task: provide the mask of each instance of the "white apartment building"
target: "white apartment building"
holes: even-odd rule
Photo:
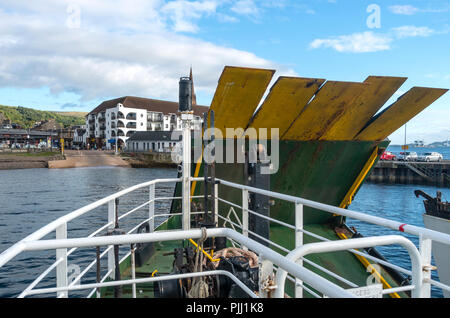
[[[164,131],[181,130],[181,119],[178,113],[178,103],[130,96],[126,96],[119,98],[103,102],[86,116],[87,138],[86,142],[91,147],[100,148],[113,149],[115,140],[118,140],[118,147],[123,148],[128,147],[126,142],[136,131]],[[194,121],[191,128],[196,130],[201,129],[203,114],[208,111],[208,107],[196,105],[194,97],[193,102]]]

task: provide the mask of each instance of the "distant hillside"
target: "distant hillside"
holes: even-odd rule
[[[31,108],[6,106],[0,105],[0,119],[5,118],[11,120],[12,123],[18,124],[24,128],[32,128],[35,122],[38,122],[46,120],[53,119],[65,127],[68,127],[74,125],[81,125],[85,124],[85,120],[84,116],[88,113],[78,112],[64,112],[44,111],[36,110]]]

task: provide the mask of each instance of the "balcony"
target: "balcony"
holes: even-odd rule
[[[117,114],[117,119],[125,119],[124,114],[123,113],[119,111]]]
[[[127,113],[126,119],[129,120],[136,120],[137,118],[136,113],[129,113],[128,115]]]
[[[150,122],[159,122],[163,121],[163,115],[160,113],[151,113],[147,115],[147,121]]]
[[[125,128],[125,126],[123,122],[119,120],[117,123],[117,127],[120,128]]]
[[[131,129],[136,129],[136,122],[129,122],[128,124],[127,122],[126,128]]]

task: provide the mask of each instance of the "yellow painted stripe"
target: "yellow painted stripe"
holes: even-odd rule
[[[345,197],[341,203],[340,206],[342,208],[347,208],[351,203],[353,199],[354,195],[364,179],[367,175],[370,170],[373,166],[378,155],[378,147],[376,147],[361,171]]]
[[[382,276],[370,263],[366,258],[360,255],[356,254],[354,254],[357,258],[364,266],[366,269],[370,268],[371,272],[371,274],[375,276],[382,284],[384,289],[388,289],[392,288],[390,285]],[[342,239],[347,239],[347,237],[345,234],[336,232],[337,235]],[[398,293],[393,293],[389,294],[392,298],[401,298]]]
[[[352,140],[357,135],[370,119],[388,100],[398,89],[405,82],[407,78],[403,77],[392,77],[370,76],[363,82],[367,85],[362,93],[348,109],[320,139],[323,140]]]
[[[275,71],[274,70],[258,69],[235,67],[226,66],[221,75],[210,109],[214,111],[215,115],[215,128],[220,129],[224,135],[227,128],[240,128],[245,129],[253,115],[271,80]]]
[[[288,130],[281,138],[285,140],[317,140],[324,135],[347,110],[352,104],[361,94],[366,84],[360,83],[349,82],[327,81],[316,95],[314,99],[308,104]]]
[[[279,128],[279,135],[283,135],[287,130],[292,122],[303,109],[325,81],[324,79],[288,77],[279,77],[276,83],[272,86],[269,94],[249,125],[249,128],[255,128],[257,131],[261,128],[267,128],[268,133],[266,137],[270,138],[270,128]]]
[[[394,103],[378,115],[374,117],[365,129],[357,135],[355,139],[369,141],[383,140],[398,129],[445,93],[449,90],[443,89],[420,87],[414,87],[403,95]]]
[[[196,242],[191,239],[188,240],[199,250],[212,262],[216,262],[220,261],[220,257],[219,259],[214,259],[213,260],[212,255],[210,255],[200,247],[195,243]]]

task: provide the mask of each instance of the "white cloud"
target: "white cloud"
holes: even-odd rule
[[[332,48],[337,51],[341,52],[362,53],[373,52],[390,49],[390,44],[393,40],[389,37],[384,35],[377,34],[371,31],[368,31],[360,33],[356,33],[349,35],[344,35],[330,38],[326,39],[316,39],[309,44],[310,48],[315,49],[324,47],[327,48]]]
[[[402,39],[400,38],[413,37],[427,37],[435,33],[435,31],[434,30],[427,27],[406,26],[400,26],[402,27],[397,27],[392,29],[392,31],[397,38]]]
[[[177,0],[169,2],[162,7],[161,12],[167,15],[168,19],[172,20],[173,24],[173,30],[179,32],[189,32],[196,33],[198,29],[197,25],[192,21],[199,19],[204,15],[210,15],[215,13],[218,5],[218,1],[193,1]]]
[[[260,10],[253,0],[239,0],[231,7],[231,11],[232,11],[240,15],[251,16],[256,17],[260,14]]]
[[[389,9],[392,13],[402,15],[412,15],[420,11],[419,9],[413,6],[409,5],[396,5],[392,6],[389,6]]]
[[[439,13],[448,12],[450,9],[450,5],[447,3],[443,4],[440,4],[442,8],[418,8],[411,5],[398,5],[390,6],[388,7],[391,12],[395,14],[402,15],[413,15],[417,13]]]
[[[309,47],[312,49],[325,48],[331,48],[339,52],[364,53],[382,51],[391,49],[391,45],[394,41],[406,38],[415,37],[427,37],[436,34],[444,34],[450,32],[446,30],[439,32],[427,27],[419,27],[408,25],[409,26],[404,26],[392,28],[387,33],[378,33],[370,31],[332,37],[324,39],[316,39],[309,43]]]
[[[43,0],[38,4],[32,1],[3,0],[2,5],[6,10],[0,9],[0,87],[37,88],[48,87],[54,95],[63,92],[73,92],[79,95],[82,101],[87,101],[126,95],[130,95],[171,100],[177,100],[177,90],[179,77],[188,74],[190,64],[193,66],[196,91],[212,97],[222,70],[225,65],[243,66],[276,69],[282,74],[293,74],[291,70],[274,62],[261,58],[250,52],[222,46],[193,37],[176,33],[174,29],[195,31],[195,19],[215,12],[214,1],[196,1],[189,4],[184,1],[174,1],[167,3],[157,0],[137,0],[132,7],[126,0],[114,0],[114,11],[110,4],[99,0],[83,0],[77,1],[81,9],[81,23],[79,29],[66,28],[66,2],[54,0]],[[167,20],[167,13],[176,12],[180,7],[193,5],[194,12],[178,16],[179,20]],[[194,24],[180,24],[183,20]]]

